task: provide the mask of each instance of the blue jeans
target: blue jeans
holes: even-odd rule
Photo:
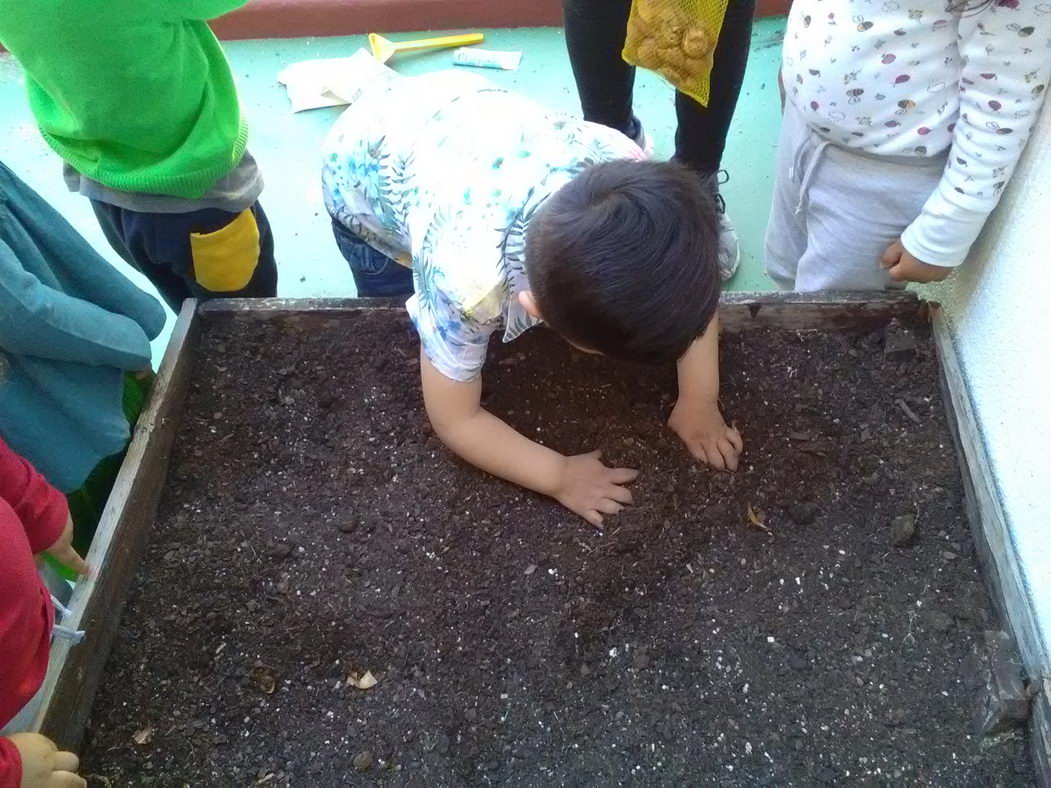
[[[357,289],[359,298],[411,296],[414,291],[412,270],[376,250],[334,218],[332,222],[333,231],[337,245],[350,267]]]

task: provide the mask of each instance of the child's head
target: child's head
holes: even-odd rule
[[[548,199],[527,230],[526,268],[535,307],[548,325],[575,345],[619,359],[647,363],[675,362],[704,330],[716,311],[720,289],[717,265],[719,225],[714,201],[697,175],[675,163],[616,161],[593,165]]]

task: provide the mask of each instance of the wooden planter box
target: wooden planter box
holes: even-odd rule
[[[41,708],[32,726],[71,750],[79,747],[133,575],[145,548],[166,478],[169,458],[190,380],[193,350],[200,337],[202,324],[220,321],[280,321],[320,330],[359,310],[402,310],[401,302],[357,299],[301,300],[218,300],[201,305],[188,300],[179,316],[147,406],[140,419],[87,559],[97,570],[96,577],[78,583],[69,604],[73,616],[62,623],[88,632],[84,642],[72,647],[67,640],[54,642]],[[931,323],[939,355],[945,406],[954,435],[976,547],[994,601],[1016,641],[1029,676],[1051,676],[1051,661],[1044,650],[1031,600],[1020,570],[1017,549],[1007,525],[955,350],[939,308],[908,293],[782,294],[727,293],[723,295],[720,315],[723,332],[733,333],[761,327],[800,331],[816,329],[877,329],[895,318],[908,325]],[[1031,741],[1040,781],[1051,782],[1051,704],[1046,691],[1034,698]]]

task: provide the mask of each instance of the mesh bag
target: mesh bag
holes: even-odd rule
[[[680,91],[706,106],[709,100],[713,56],[725,14],[728,0],[633,0],[629,19],[623,58],[629,63],[658,73]]]

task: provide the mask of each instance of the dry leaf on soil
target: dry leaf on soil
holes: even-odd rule
[[[374,687],[379,683],[377,679],[368,669],[364,674],[353,673],[349,674],[346,684],[354,687],[360,690],[368,690]]]
[[[765,524],[763,511],[754,509],[750,503],[747,506],[747,510],[746,514],[748,523],[753,527],[763,531],[768,534],[772,533],[769,527]]]
[[[133,739],[137,745],[145,745],[149,743],[155,731],[155,728],[151,726],[146,727],[141,729],[133,734]]]
[[[267,695],[273,694],[276,688],[276,680],[270,668],[265,666],[255,666],[250,673],[250,678],[254,685],[262,692]]]

